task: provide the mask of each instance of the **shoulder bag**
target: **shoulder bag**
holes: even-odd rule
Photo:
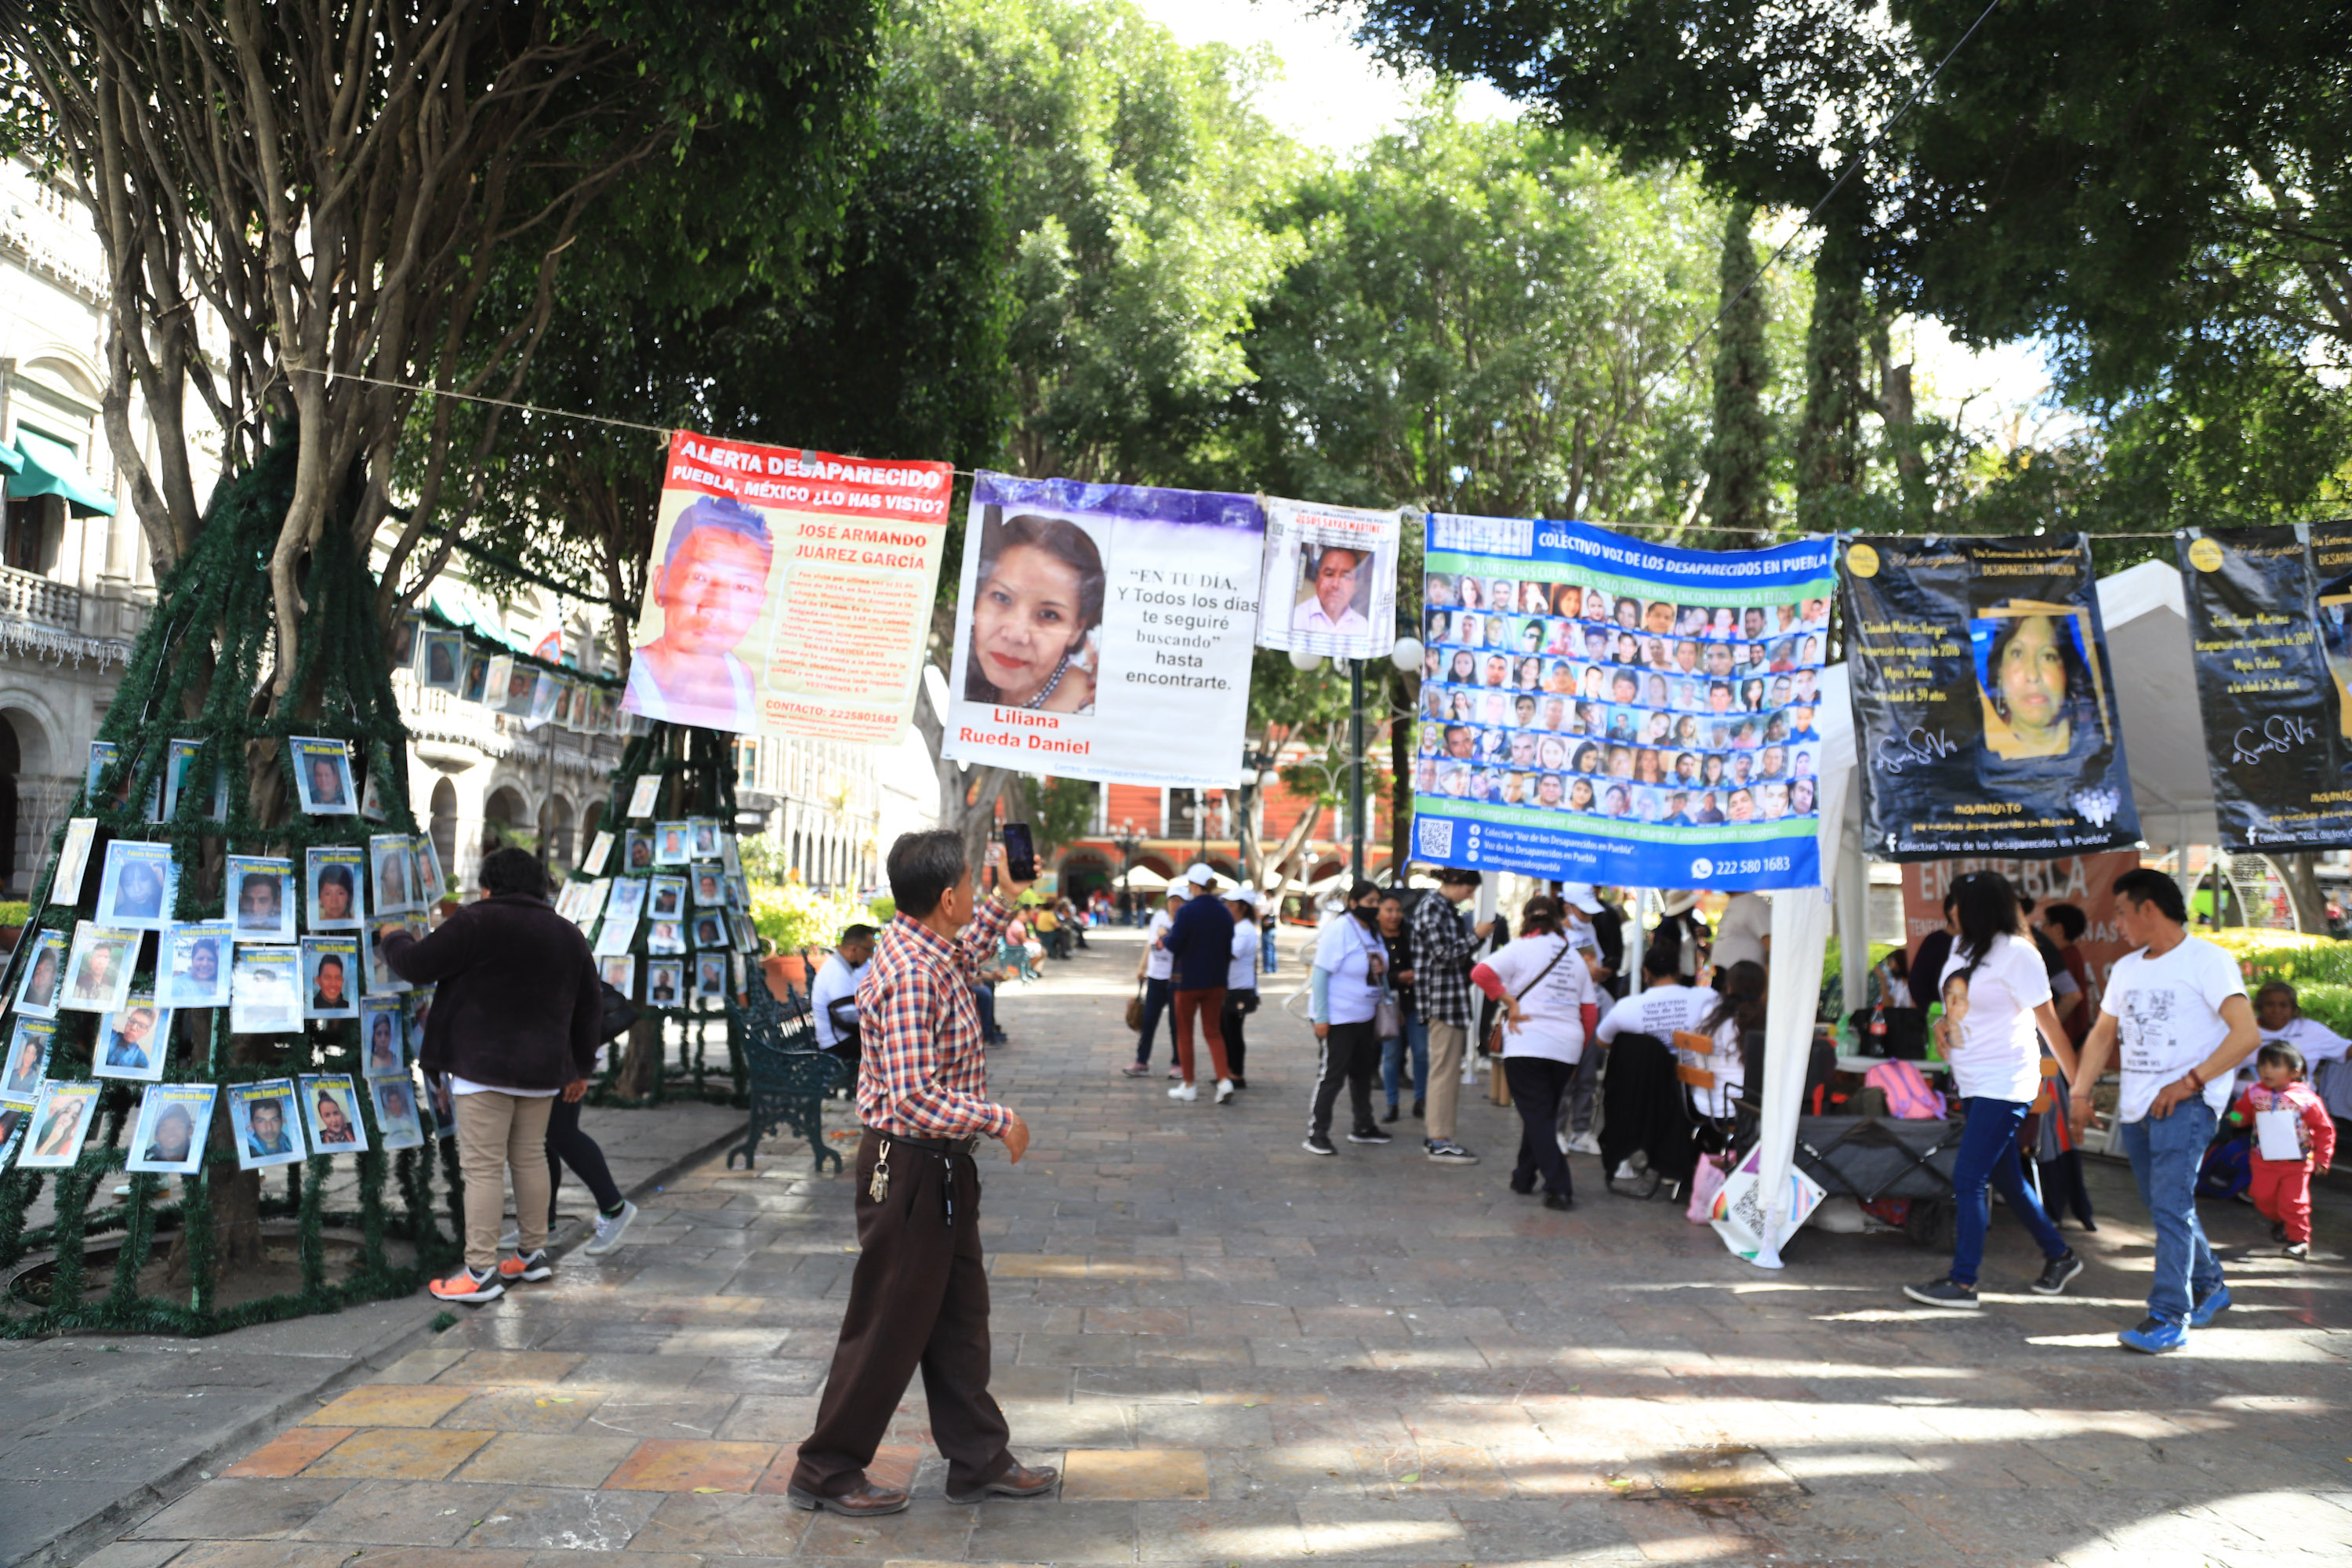
[[[1548,976],[1550,972],[1574,949],[1563,936],[1562,945],[1559,952],[1528,984],[1512,996],[1514,1002],[1521,1000]],[[1499,1013],[1490,1030],[1484,1046],[1485,1053],[1491,1057],[1501,1057],[1504,1049],[1504,1034],[1508,1019],[1506,1010]]]
[[[1140,1035],[1143,1025],[1145,980],[1139,976],[1136,992],[1128,1004],[1125,1012],[1125,1021],[1130,1031]]]

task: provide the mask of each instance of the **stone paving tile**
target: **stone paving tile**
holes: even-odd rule
[[[776,1455],[775,1445],[761,1443],[657,1439],[641,1442],[602,1484],[612,1489],[658,1491],[750,1492]]]
[[[305,1425],[347,1427],[430,1427],[469,1397],[462,1389],[376,1384],[359,1387],[342,1394],[305,1418]]]
[[[205,1484],[127,1532],[132,1539],[268,1541],[298,1530],[352,1489],[350,1481],[308,1478],[287,1479],[219,1479]]]
[[[1205,1458],[1199,1449],[1141,1448],[1100,1450],[1072,1449],[1066,1453],[1060,1495],[1069,1501],[1205,1500],[1209,1496],[1209,1478]]]
[[[434,1480],[443,1478],[495,1436],[496,1433],[383,1428],[357,1431],[306,1468],[304,1477]]]
[[[519,1488],[506,1494],[462,1539],[467,1548],[618,1552],[640,1531],[663,1500],[657,1495],[572,1488],[557,1483]]]
[[[326,1426],[299,1426],[270,1440],[244,1459],[221,1472],[226,1479],[292,1477],[352,1434],[355,1428]]]
[[[629,1436],[507,1432],[499,1434],[467,1462],[456,1479],[471,1483],[535,1483],[557,1487],[598,1487],[637,1449],[638,1441]]]
[[[360,1545],[451,1546],[474,1525],[484,1508],[496,1500],[497,1492],[455,1482],[371,1480],[358,1483],[293,1533],[297,1540],[349,1542]]]

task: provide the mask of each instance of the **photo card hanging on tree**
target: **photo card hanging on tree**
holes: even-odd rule
[[[381,834],[371,836],[368,853],[373,868],[372,911],[377,917],[409,913],[419,907],[413,889],[414,858],[411,835]]]
[[[689,821],[692,859],[705,859],[714,858],[719,855],[719,823],[712,819],[696,818]]]
[[[17,1017],[7,1049],[5,1070],[0,1070],[0,1101],[29,1107],[37,1098],[58,1033],[58,1025],[53,1020]]]
[[[364,1152],[369,1147],[364,1122],[358,1110],[356,1085],[348,1074],[297,1075],[299,1097],[313,1153],[326,1155]]]
[[[676,1008],[683,1005],[684,965],[682,960],[649,960],[646,964],[646,1003],[649,1005],[661,1008]]]
[[[214,1084],[152,1084],[143,1091],[125,1166],[126,1172],[191,1175],[201,1167],[217,1091]]]
[[[89,1081],[51,1080],[45,1081],[28,1120],[26,1141],[16,1163],[20,1169],[62,1169],[74,1165],[98,1113],[97,1098],[101,1085]]]
[[[140,931],[102,926],[91,921],[78,921],[67,969],[68,981],[60,1006],[69,1010],[110,1013],[125,1007],[142,939]]]
[[[591,877],[604,877],[614,842],[614,834],[600,828],[593,836],[581,868],[584,874]]]
[[[656,865],[682,867],[691,864],[691,823],[683,821],[668,821],[656,823],[654,861]]]
[[[70,938],[68,931],[45,927],[20,939],[34,943],[34,951],[26,967],[16,1001],[16,1012],[25,1016],[49,1020],[58,1016]]]
[[[297,937],[295,910],[293,861],[288,858],[229,855],[224,859],[225,919],[232,922],[236,942],[290,944]]]
[[[656,809],[662,777],[660,773],[649,773],[639,776],[634,782],[625,816],[626,820],[640,821],[651,819]]]
[[[157,968],[158,1003],[165,1008],[209,1008],[229,1005],[229,956],[235,937],[230,921],[214,921],[174,924],[161,941]]]
[[[434,1131],[436,1138],[444,1140],[454,1139],[456,1131],[456,1097],[449,1079],[446,1076],[428,1076],[425,1081],[425,1108],[429,1110],[434,1121]]]
[[[422,637],[418,670],[419,684],[426,689],[455,693],[461,688],[465,655],[464,639],[460,633],[435,628],[425,630]]]
[[[652,834],[646,830],[631,828],[625,830],[625,870],[638,872],[650,870],[654,864],[654,843]]]
[[[341,936],[304,936],[300,947],[307,999],[303,1010],[304,1018],[316,1020],[351,1018],[359,1016],[358,994],[360,938],[356,935]]]
[[[693,866],[691,878],[693,904],[698,909],[724,908],[729,902],[722,867],[716,861]]]
[[[85,797],[89,805],[120,812],[127,810],[137,771],[134,759],[121,768],[120,777],[102,797],[100,792],[100,778],[115,765],[123,753],[120,745],[114,742],[97,741],[90,743],[85,784]]]
[[[468,650],[467,657],[465,673],[458,694],[462,701],[480,704],[485,699],[492,658],[487,651]]]
[[[178,876],[170,844],[118,839],[108,845],[95,915],[100,924],[128,931],[162,931],[169,925]]]
[[[698,1000],[721,1001],[725,999],[728,976],[727,956],[722,953],[705,953],[696,959],[696,994]]]
[[[0,1170],[5,1170],[16,1152],[31,1110],[30,1106],[0,1104]]]
[[[415,1082],[404,1074],[397,1078],[370,1080],[369,1089],[373,1100],[382,1148],[389,1152],[421,1147],[425,1139],[417,1116]]]
[[[78,904],[98,825],[96,817],[76,817],[68,819],[51,880],[47,901],[51,904]]]
[[[610,985],[625,998],[635,1001],[635,972],[636,961],[634,955],[622,953],[604,957],[600,962],[600,977],[604,984]]]
[[[368,820],[380,823],[387,820],[388,812],[384,802],[391,786],[392,764],[387,749],[380,742],[373,742],[368,749],[368,760],[360,791],[359,815]]]
[[[205,742],[199,740],[173,739],[168,742],[164,790],[160,820],[169,821],[177,816],[182,794],[192,787]],[[206,815],[208,821],[226,822],[228,806],[228,784],[226,766],[217,764],[213,769],[212,794]]]
[[[287,743],[300,810],[307,815],[357,815],[357,804],[349,751],[343,741],[317,737],[289,737]]]
[[[413,666],[422,626],[421,616],[412,613],[403,617],[394,637],[390,656],[390,666],[396,669]]]
[[[240,1034],[296,1033],[301,1029],[300,954],[295,947],[246,945],[236,950],[232,976],[232,1031]]]
[[[97,1035],[92,1070],[97,1077],[152,1082],[161,1079],[171,1047],[172,1012],[158,1007],[154,994],[133,994],[123,1009],[102,1016]]]
[[[647,910],[649,917],[656,920],[677,920],[683,915],[687,879],[679,877],[656,876],[650,879],[650,899]]]
[[[692,921],[693,945],[698,950],[724,949],[731,944],[722,912],[714,910],[698,911]]]
[[[368,853],[357,847],[313,847],[306,852],[307,930],[313,931],[357,931],[364,926],[365,903],[362,896]]]
[[[294,1113],[296,1086],[291,1079],[275,1079],[229,1086],[226,1097],[232,1134],[241,1170],[254,1170],[293,1163],[305,1157],[308,1151],[299,1120]]]
[[[681,954],[688,951],[682,922],[676,920],[657,920],[649,922],[646,948],[649,953]]]
[[[369,995],[361,1002],[360,1010],[363,1075],[369,1078],[406,1077],[408,1069],[405,1050],[405,1019],[398,997]]]

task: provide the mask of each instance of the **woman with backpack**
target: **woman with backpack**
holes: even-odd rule
[[[1503,1005],[1502,1066],[1514,1104],[1523,1121],[1523,1137],[1510,1187],[1522,1195],[1532,1194],[1540,1176],[1547,1209],[1573,1208],[1570,1170],[1558,1138],[1561,1105],[1586,1046],[1584,1009],[1601,994],[1589,969],[1570,941],[1567,914],[1559,899],[1538,895],[1523,905],[1519,937],[1474,966],[1469,978],[1486,995]]]
[[[2023,1223],[2045,1255],[2045,1267],[2029,1288],[2038,1295],[2057,1296],[2085,1266],[2064,1242],[2024,1178],[2018,1148],[2019,1131],[2042,1087],[2037,1031],[2064,1070],[2073,1072],[2075,1056],[2057,1016],[2043,960],[2025,930],[2018,897],[2005,877],[1979,871],[1955,884],[1952,896],[1956,932],[1937,987],[1946,1013],[1936,1027],[1966,1120],[1952,1176],[1957,1229],[1953,1263],[1946,1277],[1904,1289],[1906,1296],[1926,1305],[1972,1310],[1979,1305],[1977,1283],[1990,1218],[1989,1185],[1998,1186],[2011,1213]],[[1928,978],[1915,971],[1915,986]]]

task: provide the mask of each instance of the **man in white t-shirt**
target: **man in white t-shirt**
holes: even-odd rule
[[[814,1026],[821,1049],[855,1060],[856,1023],[855,1000],[859,982],[864,978],[873,956],[877,933],[875,927],[863,923],[851,925],[841,931],[835,952],[821,964],[810,993]],[[851,1003],[840,1010],[847,1016],[849,1050],[845,1050],[843,1020],[835,1016],[835,1004]]]
[[[2257,1048],[2261,1037],[2234,960],[2216,944],[2187,933],[2185,903],[2177,884],[2158,871],[2139,868],[2114,883],[2117,929],[2137,949],[2116,963],[2101,1001],[2100,1016],[2084,1044],[2072,1085],[2072,1123],[2078,1138],[2088,1124],[2092,1087],[2120,1042],[2121,1086],[2117,1109],[2122,1142],[2158,1235],[2147,1319],[2117,1337],[2127,1348],[2156,1354],[2184,1346],[2189,1328],[2207,1326],[2231,1301],[2220,1266],[2202,1230],[2194,1204],[2198,1169],[2230,1095],[2234,1069]]]
[[[1146,952],[1138,973],[1145,982],[1141,1028],[1139,1035],[1136,1059],[1122,1070],[1127,1077],[1142,1077],[1148,1073],[1152,1044],[1158,1023],[1171,1003],[1173,955],[1164,944],[1176,912],[1186,900],[1185,884],[1179,884],[1167,890],[1161,910],[1153,915],[1149,924]],[[1175,1048],[1171,1019],[1171,1078],[1181,1078],[1181,1070],[1173,1063]]]
[[[1712,963],[1718,972],[1726,971],[1739,961],[1766,964],[1770,942],[1771,906],[1769,898],[1758,893],[1742,891],[1730,900],[1718,921],[1712,945]]]

